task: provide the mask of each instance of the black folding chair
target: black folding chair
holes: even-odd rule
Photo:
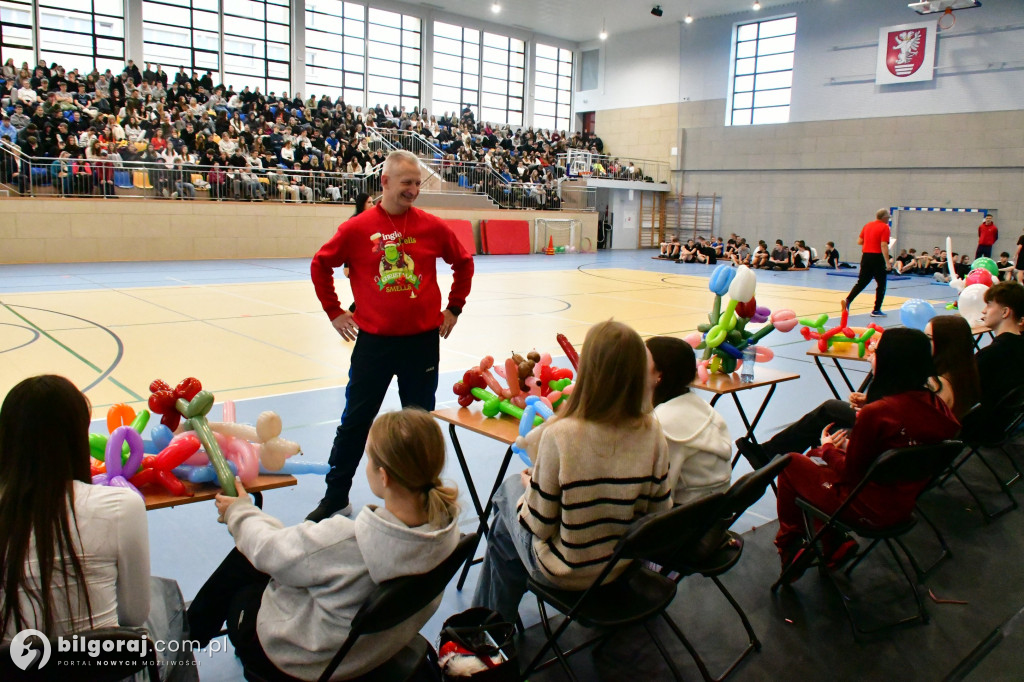
[[[1009,487],[1019,481],[1024,474],[1006,449],[1008,443],[1024,420],[1024,385],[1010,392],[994,407],[975,406],[962,420],[962,430],[958,437],[965,443],[967,450],[951,467],[943,479],[942,484],[951,477],[955,477],[975,501],[987,522],[1015,509],[1019,506]],[[990,511],[974,488],[968,484],[960,474],[960,469],[973,458],[977,458],[991,474],[1002,491],[1009,500],[1009,504],[994,510]],[[1004,480],[982,453],[982,449],[998,450],[1010,464],[1014,472],[1010,478]]]
[[[647,515],[634,522],[619,540],[610,559],[592,584],[584,591],[560,590],[530,579],[527,588],[536,596],[546,641],[522,674],[523,679],[557,661],[571,680],[577,680],[566,658],[599,642],[604,642],[617,632],[632,625],[642,624],[654,642],[676,680],[682,680],[682,676],[648,621],[657,616],[661,616],[685,646],[690,647],[679,629],[665,611],[675,596],[677,587],[674,581],[641,564],[640,560],[670,555],[699,531],[705,530],[720,508],[723,494],[715,494],[692,503],[654,514]],[[600,635],[563,653],[557,640],[574,621],[587,628],[601,630]],[[625,560],[635,561],[620,577],[604,585],[617,563]],[[556,630],[552,630],[546,604],[564,615],[564,620]],[[541,662],[550,648],[555,657]]]
[[[320,682],[327,682],[361,636],[386,631],[409,619],[428,605],[442,592],[476,546],[477,537],[474,532],[462,537],[452,554],[431,571],[423,574],[399,577],[382,583],[364,602],[354,618],[347,638],[320,677]],[[404,682],[410,679],[425,661],[430,644],[418,634],[414,640],[381,666],[353,680],[364,682]],[[251,682],[292,682],[296,679],[278,671],[257,670],[245,668],[244,677]]]
[[[806,566],[808,562],[815,562],[840,594],[842,604],[856,637],[860,634],[871,634],[899,626],[918,622],[927,623],[929,619],[917,588],[917,584],[893,546],[893,541],[898,545],[918,575],[924,574],[901,539],[916,525],[916,516],[913,512],[906,520],[884,528],[878,528],[844,516],[847,510],[866,486],[872,484],[885,486],[912,482],[929,481],[943,472],[963,449],[963,443],[959,441],[945,441],[937,444],[914,446],[889,450],[878,457],[863,478],[834,512],[830,514],[815,507],[807,501],[798,497],[796,502],[803,512],[806,536],[802,549],[783,570],[779,578],[772,586],[772,591],[777,590],[800,565]],[[859,626],[849,605],[849,601],[827,564],[828,559],[820,548],[820,540],[825,534],[834,532],[855,534],[872,542],[846,570],[845,574],[849,576],[855,567],[883,541],[886,545],[907,581],[917,606],[917,614],[868,630]]]
[[[0,679],[30,682],[116,682],[146,670],[152,682],[159,682],[159,673],[155,648],[144,628],[110,627],[76,633],[79,651],[59,652],[55,640],[49,640],[50,659],[43,661],[43,643],[37,638],[31,638],[24,643],[40,654],[24,670],[13,662],[10,643],[0,646]],[[88,654],[92,641],[100,641],[98,655],[94,657]],[[104,651],[102,643],[110,641],[116,643],[110,650]],[[64,635],[65,640],[72,640],[73,634]]]
[[[712,678],[703,660],[681,632],[676,632],[695,661],[705,682],[720,682],[729,676],[750,653],[762,648],[745,613],[718,577],[732,569],[741,558],[744,545],[742,536],[728,529],[743,515],[746,510],[762,498],[768,487],[791,460],[791,454],[775,458],[763,467],[741,477],[724,494],[717,510],[705,526],[691,537],[691,541],[683,545],[669,558],[663,560],[653,559],[663,566],[662,574],[673,575],[676,582],[687,576],[698,574],[712,580],[739,616],[748,636],[748,645],[720,676]]]

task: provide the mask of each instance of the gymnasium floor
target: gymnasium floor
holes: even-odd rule
[[[306,260],[258,260],[254,261],[86,264],[6,266],[0,271],[0,386],[3,395],[21,378],[44,372],[64,373],[86,392],[94,406],[94,431],[105,432],[103,418],[109,405],[122,401],[141,408],[151,379],[162,378],[173,384],[186,376],[197,376],[219,399],[235,399],[240,422],[253,422],[261,410],[276,410],[284,420],[284,437],[300,442],[309,461],[326,461],[341,410],[351,348],[332,330],[313,293]],[[512,257],[480,256],[467,308],[449,340],[442,341],[438,407],[455,404],[450,386],[484,355],[536,349],[555,354],[555,364],[567,366],[554,338],[561,331],[579,348],[590,324],[611,317],[631,324],[645,337],[658,334],[685,335],[706,319],[713,296],[707,288],[708,267],[653,260],[647,251]],[[233,545],[210,502],[148,513],[153,574],[177,578],[187,601]],[[801,374],[801,380],[781,384],[756,433],[762,441],[831,394],[805,352],[809,344],[796,332],[771,334],[765,341],[777,354],[770,367]],[[801,317],[838,314],[840,301],[855,280],[813,270],[788,273],[758,272],[757,302],[773,309],[790,307]],[[298,486],[266,494],[266,510],[288,524],[299,523],[320,498],[324,487],[321,477],[302,476]],[[954,292],[923,277],[889,283],[883,326],[899,325],[899,305],[909,297],[946,303]],[[478,487],[486,488],[494,478],[503,448],[490,440],[468,437],[462,442]],[[200,653],[202,680],[238,680],[241,671],[232,655],[223,653],[211,657]],[[433,639],[444,617],[470,606],[475,569],[463,594],[450,587],[438,614],[423,631]],[[778,570],[770,553],[770,528],[757,534],[764,565],[743,564],[759,577],[759,596]],[[774,521],[774,500],[769,493],[741,522],[741,531]],[[866,324],[873,299],[872,286],[854,303],[852,324]],[[718,404],[735,437],[744,431],[730,400]],[[358,478],[351,497],[356,509],[372,500],[367,484]],[[741,679],[761,679],[757,657],[742,669]],[[385,409],[399,407],[395,385],[386,399]],[[742,398],[749,413],[760,402],[760,394]],[[453,461],[446,473],[461,486],[462,477]],[[523,616],[528,626],[538,620],[524,601]],[[465,512],[462,527],[475,530],[476,518]],[[342,301],[350,301],[343,278],[338,283]],[[810,680],[827,668],[806,668]],[[849,633],[833,626],[836,637],[849,639]],[[558,679],[557,671],[537,679]]]

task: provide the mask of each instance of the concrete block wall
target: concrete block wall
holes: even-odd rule
[[[354,207],[346,205],[324,205],[190,201],[12,198],[0,200],[0,263],[42,263],[311,257],[334,233],[338,225],[352,215]],[[471,220],[479,244],[479,221],[483,219],[523,219],[532,224],[536,218],[579,218],[583,224],[581,244],[597,245],[597,212],[514,211],[450,209],[428,209],[442,218]]]
[[[671,154],[672,148],[678,146],[678,132],[680,125],[677,104],[661,104],[649,106],[595,111],[595,131],[603,139],[605,153],[616,156],[664,162],[675,168],[675,158]]]
[[[1012,252],[1024,225],[1024,110],[1011,111],[825,121],[742,127],[712,126],[685,130],[685,170],[680,174],[682,190],[687,194],[716,192],[723,197],[722,230],[768,241],[804,239],[821,247],[825,241],[834,241],[845,256],[857,260],[859,252],[856,241],[860,228],[878,208],[902,205],[994,209],[1001,233],[995,249]],[[944,220],[945,215],[928,216],[929,229],[941,231],[947,224],[956,250],[974,252],[976,222]],[[921,222],[906,224],[901,247],[918,246],[909,230]]]
[[[860,228],[878,208],[898,205],[995,209],[1001,237],[995,248],[1013,253],[1024,223],[1024,110],[802,122],[775,125],[724,127],[725,100],[709,100],[676,104],[676,116],[684,135],[682,171],[674,174],[676,189],[689,194],[717,194],[723,197],[720,231],[768,241],[804,239],[821,250],[825,241],[834,241],[845,258],[859,259],[856,241]],[[635,124],[661,115],[664,105],[657,105],[646,117],[629,108],[597,113],[597,132],[605,140],[607,153],[628,157],[661,141],[662,136]],[[931,215],[925,220],[933,232],[949,228],[956,250],[974,252],[976,223]],[[906,221],[900,247],[919,246],[911,232],[924,222]],[[631,124],[638,143],[616,132]],[[613,123],[611,136],[600,126],[603,119]]]

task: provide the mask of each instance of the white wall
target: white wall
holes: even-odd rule
[[[856,2],[833,0],[810,0],[776,8],[770,13],[749,12],[673,25],[674,36],[667,28],[611,36],[602,47],[604,54],[602,69],[603,87],[598,92],[578,93],[577,111],[625,108],[662,103],[725,99],[727,92],[732,33],[735,23],[796,13],[798,21],[791,122],[1009,110],[1024,108],[1024,3],[1020,0],[984,0],[983,7],[956,12],[957,26],[939,36],[936,57],[936,78],[928,83],[879,86],[873,82],[879,29],[885,26],[938,19],[936,14],[922,19],[900,0],[860,0]]]
[[[574,111],[580,112],[671,103],[678,101],[677,85],[680,77],[679,44],[679,22],[668,22],[654,29],[618,35],[611,31],[607,41],[597,41],[580,45],[583,50],[601,47],[598,89],[574,93]]]
[[[640,220],[640,210],[639,193],[632,191],[610,191],[610,209],[612,213],[613,228],[611,249],[636,249],[638,244]]]

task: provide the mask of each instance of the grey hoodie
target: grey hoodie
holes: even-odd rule
[[[732,443],[725,420],[706,402],[691,391],[665,402],[655,407],[654,414],[660,423],[668,445],[670,467],[668,481],[673,490],[673,500],[675,504],[683,504],[728,488],[731,478],[731,467]]]
[[[301,679],[317,680],[348,634],[352,619],[365,599],[383,580],[430,571],[452,553],[460,540],[455,518],[444,529],[427,525],[409,528],[383,507],[366,506],[354,521],[342,516],[334,516],[318,523],[306,522],[288,528],[247,501],[231,504],[224,518],[240,552],[272,578],[263,595],[257,622],[257,631],[261,645],[272,662],[285,673]],[[360,675],[383,663],[408,643],[438,608],[440,596],[418,614],[392,630],[360,638],[352,651],[344,658],[332,679],[344,679]]]

